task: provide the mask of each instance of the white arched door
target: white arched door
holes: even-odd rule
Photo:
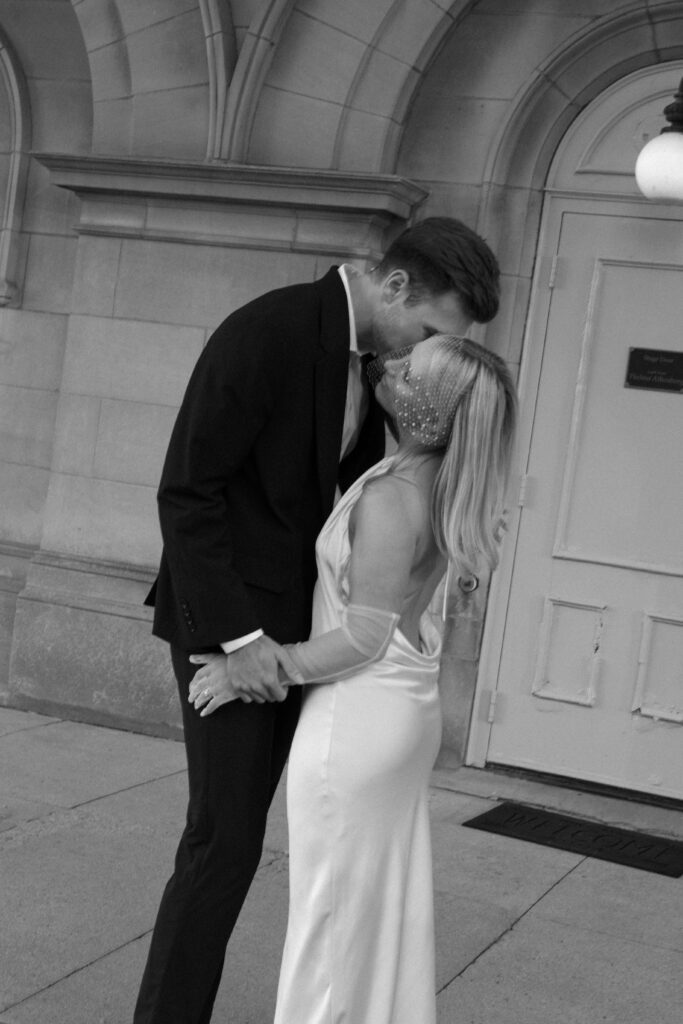
[[[508,542],[489,630],[480,693],[480,721],[473,738],[474,760],[509,765],[683,799],[683,205],[654,206],[624,193],[625,180],[615,165],[629,157],[629,190],[636,151],[628,152],[628,132],[650,119],[653,76],[675,87],[675,72],[639,74],[613,90],[581,120],[559,154],[547,201],[525,355],[520,446],[523,472],[519,516]],[[587,177],[621,185],[620,191],[597,195],[584,186]],[[628,106],[623,97],[640,89],[649,102]],[[609,110],[622,111],[610,125]]]

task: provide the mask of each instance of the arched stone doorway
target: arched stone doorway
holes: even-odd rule
[[[448,214],[462,217],[488,239],[501,261],[503,290],[501,312],[494,322],[474,335],[504,356],[515,371],[520,365],[538,249],[539,227],[550,162],[568,130],[590,103],[628,75],[683,56],[683,5],[658,5],[650,9],[594,3],[566,13],[550,3],[540,18],[494,1],[461,11],[413,96],[400,138],[394,141],[394,163],[385,150],[386,165],[430,190],[419,215]],[[482,626],[494,607],[483,579],[481,588],[469,597],[458,595],[453,610],[454,627],[444,663],[445,741],[442,763],[458,765],[465,756],[473,763],[484,764],[486,755],[468,733],[476,733],[487,716],[491,684],[486,663],[478,673],[478,657],[488,658],[488,642],[481,647]],[[635,150],[619,180],[635,193],[632,175]],[[660,128],[663,102],[653,96],[652,110]],[[674,71],[666,92],[669,97],[677,85]],[[560,26],[555,18],[571,14]],[[479,677],[479,697],[473,694]]]
[[[683,206],[649,204],[637,194],[632,171],[639,146],[662,125],[661,110],[683,73],[681,61],[638,71],[613,84],[577,118],[558,149],[548,177],[522,365],[519,458],[523,482],[502,565],[491,595],[469,754],[470,762],[502,764],[676,798],[683,798],[680,731],[683,718],[678,669],[683,658],[683,565],[680,558],[679,510],[683,501],[677,455],[682,407],[675,372],[644,374],[632,359],[656,367],[683,359],[683,346],[672,327],[683,315]]]

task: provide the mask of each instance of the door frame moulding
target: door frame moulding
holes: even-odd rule
[[[6,151],[9,157],[8,175],[4,194],[0,194],[0,307],[19,304],[21,296],[21,268],[20,235],[29,163],[29,153],[31,142],[31,119],[28,92],[21,67],[5,35],[0,30],[0,83],[4,89],[9,115],[9,134]]]
[[[495,248],[499,239],[498,225],[506,221],[506,204],[512,204],[520,190],[528,193],[527,212],[522,234],[520,266],[534,267],[540,232],[542,204],[537,200],[560,186],[554,180],[552,170],[576,121],[598,98],[607,97],[625,79],[654,67],[683,60],[683,6],[676,4],[650,11],[643,8],[620,13],[589,26],[571,40],[570,45],[550,55],[511,101],[510,111],[492,142],[482,179],[482,198],[475,228]],[[625,50],[620,61],[614,65],[614,39],[620,34],[646,25],[652,30],[653,19],[670,18],[674,14],[681,42],[670,47],[665,56],[655,49],[644,51],[641,46]],[[586,174],[585,188],[561,189],[567,194],[596,195],[607,201],[619,201],[627,196],[595,188],[595,179]],[[569,82],[581,81],[580,92],[570,92],[564,75],[571,75]]]
[[[562,145],[575,118],[599,98],[606,95],[631,73],[683,59],[683,5],[673,4],[649,12],[644,8],[619,13],[610,18],[602,18],[573,37],[569,45],[550,55],[511,101],[511,113],[505,119],[493,141],[483,179],[487,183],[543,190],[553,184],[551,166],[557,166],[557,151]],[[654,42],[651,50],[625,50],[619,63],[613,63],[614,41],[618,35],[646,25],[651,27],[653,17],[676,13],[681,33],[681,42],[671,47],[665,56],[658,52]],[[580,91],[569,93],[563,79],[569,73],[583,84]],[[562,110],[548,104],[549,94],[563,102]]]

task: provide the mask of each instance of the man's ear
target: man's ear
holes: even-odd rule
[[[408,273],[404,270],[400,268],[395,268],[387,275],[382,283],[381,291],[382,299],[388,304],[401,299],[405,300],[408,296],[410,291],[410,281]]]

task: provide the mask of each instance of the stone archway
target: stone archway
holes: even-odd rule
[[[378,0],[372,4],[358,0],[343,4],[300,1],[296,3],[269,3],[269,8],[279,8],[278,19],[270,15],[275,31],[263,35],[264,44],[271,38],[278,48],[274,54],[262,48],[267,67],[250,71],[252,82],[258,85],[258,97],[253,87],[234,115],[240,127],[228,154],[234,159],[255,163],[383,173],[392,171],[384,155],[396,144],[410,100],[431,59],[459,17],[473,5],[473,0],[460,0],[444,5],[425,0]]]
[[[177,11],[172,4],[120,4],[115,0],[97,0],[90,4],[73,4],[88,55],[93,90],[93,152],[98,153],[203,160],[220,156],[228,91],[238,54],[230,4],[220,0],[200,0]]]

